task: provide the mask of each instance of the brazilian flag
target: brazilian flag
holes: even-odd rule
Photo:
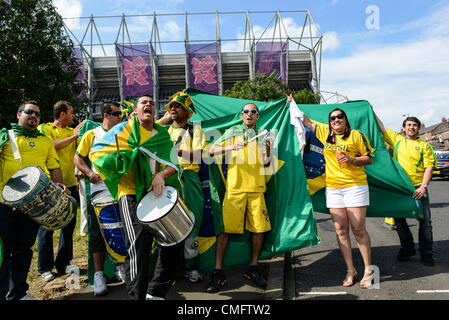
[[[357,129],[363,132],[369,140],[371,145],[374,149],[373,163],[365,167],[369,187],[370,203],[367,212],[368,217],[422,218],[422,206],[420,201],[412,198],[415,189],[405,172],[396,160],[389,154],[376,121],[372,107],[367,100],[351,101],[340,104],[312,105],[297,105],[310,119],[327,125],[329,112],[338,107],[346,112],[351,129]],[[304,153],[304,161],[307,179],[315,211],[328,213],[325,200],[325,165],[322,153],[323,145],[309,130],[306,135],[308,143]]]
[[[242,124],[241,111],[244,105],[250,102],[256,104],[260,112],[260,118],[257,123],[260,132],[265,129],[276,133],[273,151],[277,165],[267,177],[267,189],[265,193],[266,202],[271,224],[272,230],[266,233],[264,244],[260,257],[262,259],[270,258],[280,253],[315,245],[320,243],[317,231],[312,202],[309,192],[303,165],[294,127],[290,123],[289,106],[284,98],[268,103],[212,95],[193,89],[184,90],[191,98],[195,106],[195,112],[191,119],[193,123],[200,121],[207,141],[213,143],[220,139],[226,129]],[[205,271],[213,271],[215,264],[215,236],[223,231],[221,204],[225,193],[226,163],[215,162],[209,164],[209,176],[210,203],[211,210],[204,212],[203,225],[198,234],[199,238],[200,268]],[[222,268],[227,268],[248,263],[251,255],[251,234],[246,231],[241,235],[231,233]]]

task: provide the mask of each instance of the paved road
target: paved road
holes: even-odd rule
[[[301,300],[305,299],[320,300],[324,299],[367,300],[381,299],[386,300],[449,300],[449,179],[434,178],[429,187],[432,215],[435,266],[431,267],[424,266],[421,262],[419,253],[406,262],[398,262],[395,257],[399,249],[399,241],[396,231],[389,230],[385,227],[383,218],[369,218],[367,222],[367,228],[371,238],[372,246],[372,264],[379,266],[380,276],[379,289],[362,290],[357,282],[353,287],[345,288],[341,284],[345,276],[346,268],[337,244],[334,228],[328,214],[316,213],[318,232],[322,240],[321,244],[315,246],[294,251],[287,261],[287,273],[284,293],[287,299]],[[363,272],[363,262],[352,233],[353,255],[356,268],[359,274],[359,281]],[[407,219],[416,243],[418,239],[418,221],[411,219]]]

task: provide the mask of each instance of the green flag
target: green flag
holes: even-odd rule
[[[318,244],[320,240],[317,234],[316,222],[299,149],[294,127],[290,123],[289,107],[284,98],[271,102],[256,102],[207,94],[191,88],[185,91],[191,97],[195,106],[195,113],[191,119],[193,123],[200,121],[208,142],[213,142],[220,138],[227,128],[243,123],[240,114],[243,106],[249,102],[255,103],[259,107],[260,115],[257,125],[260,130],[266,129],[275,133],[277,137],[274,143],[273,153],[281,164],[276,173],[269,178],[265,195],[266,202],[272,228],[266,235],[260,259],[271,258],[276,254]],[[215,236],[223,230],[221,214],[221,201],[225,192],[224,181],[225,164],[219,163],[209,165],[210,171],[212,210],[215,232]],[[251,246],[250,234],[246,230],[243,235],[231,234],[223,264],[224,268],[248,263],[250,258]],[[202,270],[213,270],[215,263],[215,237],[203,237],[199,233],[200,265]]]
[[[352,101],[341,104],[311,105],[298,105],[299,109],[305,113],[312,120],[327,124],[329,112],[338,107],[345,111],[352,129],[357,129],[363,132],[369,140],[371,145],[375,150],[372,164],[365,167],[370,195],[370,205],[367,212],[367,216],[374,217],[391,217],[422,218],[422,207],[420,201],[412,198],[415,189],[405,172],[396,160],[391,157],[384,143],[371,106],[368,101]],[[311,192],[314,209],[320,212],[328,212],[325,201],[324,177],[317,173],[308,177],[308,181]],[[322,148],[322,144],[314,137],[310,137],[312,148],[304,153],[304,162],[319,155],[316,148]],[[318,164],[314,169],[313,161],[309,161],[308,167],[312,171],[318,168]]]

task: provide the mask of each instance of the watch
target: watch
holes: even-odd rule
[[[426,184],[421,184],[422,187],[427,188],[428,185]]]

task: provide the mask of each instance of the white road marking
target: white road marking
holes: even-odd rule
[[[347,292],[298,292],[298,295],[343,295],[347,294]]]
[[[415,292],[420,293],[449,293],[449,290],[418,290]]]

